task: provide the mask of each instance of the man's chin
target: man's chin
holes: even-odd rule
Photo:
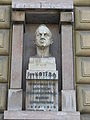
[[[41,48],[44,49],[47,47],[44,45],[42,45]]]
[[[43,44],[39,45],[41,44],[36,44],[37,46],[41,48],[45,48],[49,46],[50,45]]]
[[[41,45],[43,46],[38,46],[43,50],[48,46],[45,45]]]
[[[38,46],[42,47],[47,47],[47,45],[45,44],[42,44]]]

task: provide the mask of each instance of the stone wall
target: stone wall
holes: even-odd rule
[[[90,111],[90,0],[74,0],[74,6],[75,16],[74,37],[75,53],[75,78],[77,94],[77,110],[80,111],[81,115],[81,120],[90,120],[90,113],[89,115]]]
[[[81,113],[81,120],[90,120],[90,114],[89,116],[90,110],[90,0],[74,0],[75,15],[74,38],[74,45],[75,49],[74,53],[75,61],[75,79],[77,94],[77,111],[78,109]],[[0,0],[0,120],[4,119],[3,118],[3,111],[7,109],[7,99],[10,76],[10,69],[11,51],[11,21],[10,23],[11,16],[11,1],[13,0]]]
[[[3,118],[3,113],[4,111],[7,107],[6,108],[7,104],[7,94],[9,85],[10,73],[10,61],[11,51],[10,53],[11,49],[11,28],[10,30],[11,24],[10,26],[11,22],[10,24],[11,14],[10,15],[11,11],[10,13],[11,9],[11,0],[0,0],[0,120],[4,119]]]

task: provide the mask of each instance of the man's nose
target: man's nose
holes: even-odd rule
[[[44,38],[44,34],[43,35],[42,33],[41,38]]]

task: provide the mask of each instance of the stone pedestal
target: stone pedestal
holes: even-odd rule
[[[35,111],[58,111],[58,71],[56,71],[56,67],[55,58],[53,57],[50,57],[46,58],[30,58],[29,61],[28,70],[26,72],[26,80],[27,78],[26,83],[26,110]]]
[[[56,70],[56,65],[55,58],[53,57],[50,57],[46,58],[31,58],[29,59],[28,70]]]

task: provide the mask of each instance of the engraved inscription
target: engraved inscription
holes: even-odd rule
[[[57,103],[58,105],[57,100],[57,94],[58,96],[57,92],[58,94],[57,90],[58,92],[57,85],[57,81],[55,80],[46,80],[48,81],[40,80],[28,80],[26,84],[27,87],[26,92],[27,97],[26,98],[26,104],[27,108],[25,109],[30,110],[37,110],[41,111],[39,110],[44,111],[52,111],[50,110],[54,111],[58,110],[57,105],[58,107]]]
[[[26,79],[58,79],[58,71],[33,71],[27,70],[26,75]]]

